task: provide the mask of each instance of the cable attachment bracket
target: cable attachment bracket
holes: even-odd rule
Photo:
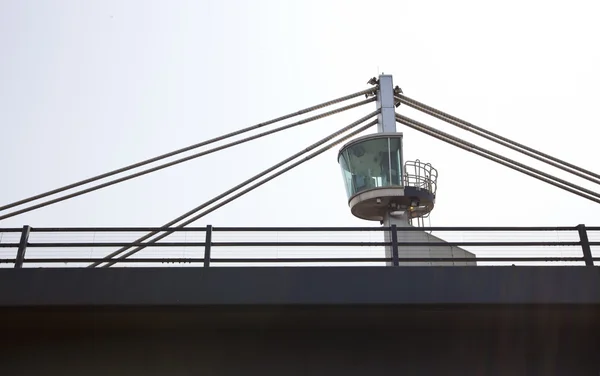
[[[403,94],[403,93],[402,89],[398,86],[395,86],[394,90],[394,94],[395,96],[398,95]],[[401,101],[398,99],[396,99],[395,102],[395,106],[396,108],[400,106],[401,105]]]
[[[377,86],[370,92],[365,94],[365,98],[376,96],[376,92],[378,88],[379,82],[379,80],[375,77],[373,77],[366,83],[375,86]]]

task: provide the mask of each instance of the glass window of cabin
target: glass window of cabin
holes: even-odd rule
[[[346,190],[349,197],[366,190],[396,185],[401,185],[401,171],[400,169],[401,163],[400,159],[401,143],[398,139],[379,138],[357,143],[348,147],[344,152],[340,154],[339,161],[343,173]],[[390,149],[393,145],[392,153],[390,153]]]
[[[403,184],[402,178],[403,174],[402,151],[402,138],[389,138],[390,164],[391,185],[398,186],[402,186]]]
[[[342,152],[340,155],[338,161],[342,170],[342,175],[343,175],[345,190],[349,199],[353,194],[354,196],[355,189],[353,186],[352,172],[351,174],[347,156],[347,151]]]

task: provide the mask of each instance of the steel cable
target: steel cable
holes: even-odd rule
[[[600,198],[600,194],[551,175],[508,158],[468,142],[439,130],[398,114],[396,114],[397,118],[401,118],[404,120],[410,120],[418,124],[422,127],[432,132],[435,132],[455,141],[460,142],[472,148],[483,152],[505,161],[543,176],[550,179],[557,181],[563,184],[579,190],[593,196]]]
[[[58,193],[111,176],[161,160],[170,157],[219,141],[270,125],[294,117],[301,115],[335,104],[364,95],[372,94],[377,90],[377,86],[369,89],[358,92],[335,99],[313,106],[264,122],[236,131],[229,133],[198,143],[130,165],[105,173],[43,193],[11,203],[0,207],[1,211],[52,195]]]
[[[162,226],[162,228],[167,228],[175,225],[179,222],[223,198],[254,181],[263,177],[267,174],[286,164],[308,152],[322,145],[332,139],[368,120],[379,113],[381,111],[377,110],[315,143],[310,146],[246,180],[232,188],[224,192]],[[175,227],[183,227],[195,221],[203,216],[232,201],[261,185],[321,153],[335,145],[337,143],[333,143],[324,150],[321,150],[313,155],[291,165],[263,181],[258,182],[245,190],[212,208]],[[361,128],[359,132],[354,132],[337,141],[338,143],[347,138],[366,129],[376,123],[376,120]],[[131,248],[131,246],[121,248],[105,257],[112,258]],[[157,234],[162,231],[153,231],[148,234],[136,240],[135,242],[141,242]],[[174,232],[170,230],[152,240],[153,243],[173,233]],[[120,257],[127,257],[144,248],[138,247]],[[100,265],[100,261],[87,266],[92,267]],[[114,264],[114,263],[108,263],[103,266],[110,266]]]
[[[600,185],[600,175],[596,174],[592,172],[572,164],[531,148],[489,131],[441,111],[400,94],[396,94],[395,98],[401,102],[413,108],[447,122],[460,128],[507,147],[511,149],[568,172]]]
[[[600,200],[594,197],[563,185],[565,181],[530,167],[524,165],[517,162],[455,137],[419,122],[401,115],[396,114],[397,121],[411,128],[458,147],[515,170],[562,189],[575,194],[600,204]],[[570,182],[568,185],[573,186]],[[581,187],[582,190],[587,191]]]
[[[375,101],[375,96],[355,103],[326,112],[280,127],[251,136],[211,149],[182,158],[157,166],[94,186],[75,192],[53,199],[21,209],[2,215],[0,215],[0,220],[6,219],[21,214],[47,206],[98,190],[119,183],[141,176],[169,167],[209,154],[278,132],[303,124],[317,120]]]

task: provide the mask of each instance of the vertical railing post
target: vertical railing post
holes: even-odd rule
[[[210,265],[211,252],[212,234],[212,225],[208,225],[206,226],[205,235],[205,242],[204,263],[203,267],[209,267]]]
[[[22,230],[21,236],[17,253],[14,268],[22,268],[24,262],[26,249],[27,248],[28,240],[31,229],[31,226],[25,225]]]
[[[391,233],[392,247],[392,266],[399,266],[399,256],[398,245],[397,230],[397,226],[394,224],[392,224],[390,229]]]
[[[577,225],[577,227],[583,252],[584,261],[586,266],[594,266],[591,250],[587,233],[586,228],[584,224]]]

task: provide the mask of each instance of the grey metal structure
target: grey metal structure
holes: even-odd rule
[[[338,155],[350,208],[353,215],[361,219],[380,221],[383,226],[407,227],[429,216],[434,207],[437,189],[437,171],[430,164],[414,161],[404,162],[403,149],[403,134],[396,131],[396,95],[400,95],[401,90],[393,86],[392,75],[381,75],[377,81],[378,87],[376,94],[379,113],[377,127],[378,133],[368,135],[352,140],[342,147]],[[441,247],[437,246],[432,254],[430,247],[412,247],[400,252],[400,258],[412,257],[421,258],[431,257],[458,258],[475,258],[474,254],[464,249],[454,246]],[[387,233],[385,241],[391,242],[394,235],[400,241],[408,241],[428,243],[444,243],[444,240],[423,231]],[[407,263],[402,265],[418,266],[432,265],[424,261],[423,263]],[[392,250],[389,246],[385,252],[389,258],[392,254]],[[460,265],[476,265],[474,260]]]
[[[377,128],[379,133],[396,132],[395,105],[393,79],[391,75],[380,75],[378,81],[378,90],[376,95],[377,99],[377,107],[380,112],[378,116],[378,123]]]

